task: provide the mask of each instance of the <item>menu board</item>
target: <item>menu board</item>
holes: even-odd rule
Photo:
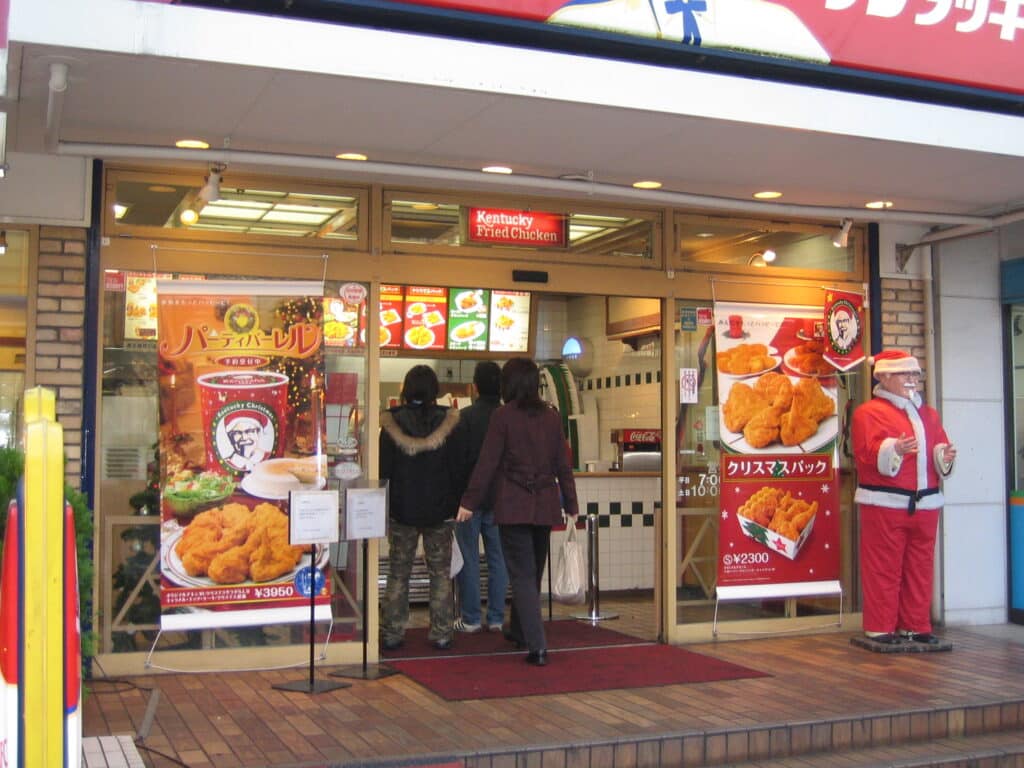
[[[489,348],[491,352],[527,352],[529,348],[530,292],[495,290],[490,293]]]
[[[401,286],[382,284],[380,288],[380,348],[399,349],[402,345],[403,334],[404,300],[404,292]]]
[[[360,327],[359,306],[349,306],[340,298],[323,298],[324,334],[325,343],[330,346],[353,347],[362,346],[360,339]]]
[[[423,350],[446,350],[446,334],[448,303],[448,291],[444,288],[417,286],[408,286],[405,291],[404,311],[405,327],[402,345],[404,349]]]
[[[488,350],[489,329],[488,322],[491,291],[482,289],[452,288],[449,293],[448,349],[454,351],[484,351]]]

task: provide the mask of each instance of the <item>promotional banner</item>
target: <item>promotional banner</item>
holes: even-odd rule
[[[827,342],[824,348],[824,358],[840,371],[847,371],[861,363],[865,358],[863,347],[863,330],[864,326],[863,303],[863,294],[826,288],[824,315],[824,328],[827,335]]]
[[[158,363],[160,398],[161,586],[162,628],[189,629],[309,620],[309,583],[317,584],[318,613],[330,616],[327,550],[312,565],[319,573],[310,579],[311,549],[289,543],[289,499],[292,491],[324,489],[327,478],[327,459],[324,449],[323,297],[320,283],[267,283],[256,281],[208,281],[204,282],[158,281]]]
[[[720,407],[720,440],[723,449],[719,530],[718,586],[777,585],[838,579],[840,563],[838,485],[834,457],[839,428],[837,382],[834,369],[824,358],[824,325],[820,308],[717,303],[715,307],[716,365]]]

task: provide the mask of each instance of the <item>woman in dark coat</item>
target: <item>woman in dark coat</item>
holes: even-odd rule
[[[464,463],[465,441],[457,410],[437,405],[439,386],[436,374],[428,365],[418,365],[407,371],[401,392],[402,404],[385,412],[381,419],[379,477],[389,481],[389,571],[382,603],[381,627],[382,648],[393,651],[402,644],[409,613],[409,581],[418,542],[421,536],[430,580],[429,608],[430,624],[428,638],[437,649],[446,650],[452,646],[453,612],[450,571],[453,530],[448,522],[457,512],[460,491],[465,483]]]
[[[551,528],[563,522],[563,510],[574,526],[578,512],[577,497],[571,465],[559,413],[539,397],[539,370],[531,359],[514,357],[503,366],[501,380],[503,405],[492,416],[484,443],[459,509],[457,520],[462,523],[481,508],[493,483],[495,521],[499,525],[502,546],[512,589],[512,605],[509,638],[529,649],[526,662],[537,665],[547,664],[547,649],[541,612],[540,591],[542,576],[548,554]]]

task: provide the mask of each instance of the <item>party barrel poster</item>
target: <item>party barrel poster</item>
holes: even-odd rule
[[[292,491],[324,488],[327,480],[322,389],[324,379],[322,286],[318,283],[270,283],[255,281],[158,282],[158,364],[160,401],[161,589],[161,626],[165,629],[194,629],[309,620],[309,583],[317,584],[317,615],[329,617],[330,601],[326,548],[313,565],[324,574],[311,582],[309,574],[313,554],[309,548],[289,544],[289,498]]]
[[[839,428],[836,370],[824,359],[825,331],[821,308],[718,303],[715,307],[716,364],[720,405],[720,436],[723,448],[719,532],[718,588],[774,585],[784,595],[787,585],[836,580],[840,569],[838,479],[834,462]]]

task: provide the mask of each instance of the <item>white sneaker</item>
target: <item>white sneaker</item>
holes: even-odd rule
[[[503,624],[492,624],[488,626],[488,631],[493,632],[499,633],[503,631]]]
[[[453,623],[453,630],[464,633],[479,633],[482,628],[480,623],[474,624],[465,622],[460,616]]]

